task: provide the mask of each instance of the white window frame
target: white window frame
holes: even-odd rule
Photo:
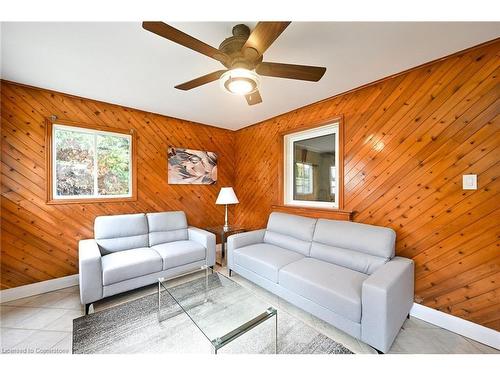
[[[339,170],[339,131],[340,123],[337,121],[330,124],[315,128],[284,135],[284,205],[322,208],[339,209],[339,186],[338,182]],[[331,134],[335,134],[335,163],[337,179],[335,190],[335,201],[310,201],[294,199],[294,146],[294,142]]]
[[[133,195],[133,166],[132,143],[133,142],[132,135],[128,134],[84,128],[75,126],[70,126],[54,123],[52,127],[52,142],[51,146],[52,152],[52,199],[58,201],[88,199],[110,199],[131,198]],[[56,167],[57,161],[56,136],[56,130],[64,130],[90,134],[94,135],[94,166],[93,170],[94,186],[94,194],[90,195],[66,195],[62,196],[57,194],[57,171]],[[98,163],[97,152],[97,134],[108,135],[125,138],[129,141],[129,179],[128,194],[114,195],[100,195],[98,192],[98,178],[97,167]]]

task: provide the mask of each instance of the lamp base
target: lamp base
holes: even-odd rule
[[[223,227],[223,231],[226,232],[229,230],[228,219],[228,208],[226,203],[225,208],[225,222]]]

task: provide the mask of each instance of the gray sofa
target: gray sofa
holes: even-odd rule
[[[90,304],[105,297],[154,283],[161,277],[171,278],[198,269],[204,265],[211,266],[215,265],[215,234],[193,227],[188,227],[186,216],[183,211],[170,211],[172,212],[128,214],[96,217],[94,224],[94,239],[80,240],[79,245],[79,266],[80,298],[87,314]]]
[[[366,343],[381,352],[387,352],[405,320],[413,303],[414,285],[414,268],[412,260],[395,256],[395,233],[393,229],[351,222],[309,218],[281,213],[272,213],[269,218],[267,228],[233,235],[228,238],[228,270],[233,271]]]

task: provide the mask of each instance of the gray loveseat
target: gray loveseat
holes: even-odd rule
[[[233,235],[228,238],[228,270],[233,271],[366,343],[382,352],[387,352],[405,320],[413,303],[414,285],[414,266],[412,260],[395,256],[395,233],[393,229],[351,222],[309,218],[281,213],[272,213],[269,218],[267,228]]]
[[[186,216],[183,211],[170,211],[172,212],[128,214],[96,217],[94,225],[94,239],[80,240],[79,245],[79,276],[81,301],[87,314],[90,304],[105,297],[154,283],[161,277],[171,278],[198,269],[204,265],[211,266],[215,265],[215,234],[193,227],[188,227]]]

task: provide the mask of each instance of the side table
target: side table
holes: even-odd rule
[[[220,235],[221,239],[221,261],[217,263],[217,255],[216,258],[216,263],[220,266],[224,266],[225,252],[226,240],[228,236],[246,231],[246,229],[242,227],[238,226],[231,226],[225,231],[223,225],[219,225],[217,226],[203,228],[206,230],[217,235]]]

